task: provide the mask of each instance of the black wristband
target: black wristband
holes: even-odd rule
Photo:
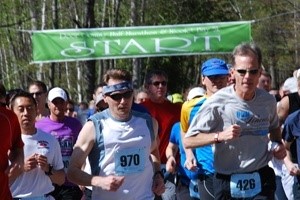
[[[160,171],[156,171],[153,176],[153,178],[157,175],[159,174],[164,180],[164,176],[162,172]]]
[[[53,175],[52,171],[53,167],[53,166],[49,164],[49,170],[46,172],[44,173],[48,176]]]

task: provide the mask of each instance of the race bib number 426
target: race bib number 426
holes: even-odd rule
[[[261,181],[260,176],[258,172],[253,172],[255,173],[245,174],[235,174],[231,176],[230,184],[231,196],[231,197],[236,198],[248,198],[253,197],[261,192]]]

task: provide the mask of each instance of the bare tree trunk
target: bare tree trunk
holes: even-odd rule
[[[37,30],[37,22],[36,3],[38,2],[34,1],[28,1],[29,5],[29,8],[31,20],[31,30]],[[42,25],[41,29],[43,29],[44,22],[45,16],[45,0],[43,2],[41,13],[42,21]],[[39,64],[39,68],[36,72],[36,76],[38,80],[42,80],[41,78],[42,68],[43,64]]]
[[[110,27],[115,27],[115,19],[114,21],[115,17],[115,12],[114,14],[115,10],[114,7],[115,9],[115,1],[117,0],[111,0],[111,4],[110,7],[111,7],[109,15],[109,21]]]
[[[138,58],[133,58],[132,61],[132,66],[133,82],[133,86],[136,90],[140,85],[141,84],[140,82],[140,67],[139,63],[140,63]],[[136,26],[137,22],[137,13],[136,4],[136,0],[131,0],[131,17],[130,22],[131,20],[131,26]]]
[[[7,76],[7,82],[8,88],[11,88],[11,84],[12,86],[13,84],[14,79],[10,77],[11,72],[10,71],[12,66],[10,65],[13,65],[9,63],[11,63],[10,58],[12,57],[11,52],[12,50],[10,49],[15,47],[11,47],[4,51],[6,52],[5,55],[5,69]],[[8,40],[5,42],[9,43],[10,41],[10,39],[8,35],[7,35],[5,39]]]
[[[77,84],[78,98],[78,102],[82,102],[82,94],[81,90],[82,92],[81,83],[81,68],[79,64],[79,62],[76,62],[77,75],[77,79],[78,83]]]
[[[5,48],[3,43],[0,49],[0,67],[1,65],[0,70],[0,80],[4,80],[4,70],[2,66],[5,66],[4,62],[5,63],[6,63],[5,52]]]
[[[76,83],[77,99],[78,97],[77,102],[81,102],[83,101],[82,92],[82,75],[81,77],[82,72],[82,68],[80,64],[80,62],[76,61],[75,67],[76,67]],[[74,18],[72,14],[73,21],[75,24],[75,28],[77,29],[82,27],[82,24],[80,24],[80,20],[79,18],[77,5],[75,0],[72,0],[71,5],[71,10],[73,10],[74,16]],[[70,83],[69,90],[73,89],[72,88],[72,85]],[[74,98],[71,99],[75,100]]]
[[[46,0],[44,0],[42,1],[41,20],[42,18],[41,23],[41,30],[44,30],[45,24],[46,12],[45,14],[46,8]],[[43,64],[41,64],[43,63],[39,64],[39,70],[35,73],[37,73],[36,75],[38,80],[43,80]],[[36,26],[35,29],[32,30],[36,30]],[[36,24],[36,19],[35,22]]]
[[[9,64],[7,58],[7,51],[4,51],[3,54],[4,59],[3,59],[5,70],[4,70],[7,74],[9,71]],[[7,76],[7,79],[9,80],[6,81],[7,83],[6,87],[9,88],[11,88],[10,82],[9,78],[10,80],[10,76]],[[4,46],[3,49],[5,49]],[[2,76],[4,74],[3,72]]]
[[[95,87],[96,79],[96,60],[93,60],[85,62],[86,71],[85,80],[87,84],[86,92],[87,100],[89,100],[93,99],[93,92]],[[86,3],[86,14],[85,27],[87,28],[91,28],[95,27],[95,16],[94,12],[95,0],[87,0]]]
[[[103,0],[102,10],[100,24],[101,27],[106,27],[106,21],[107,5],[108,4],[107,0]],[[100,60],[99,62],[98,79],[98,83],[102,82],[103,72],[107,63],[107,60]]]
[[[68,64],[68,62],[65,62],[65,71],[66,75],[67,87],[67,91],[71,91],[70,76]],[[69,96],[71,100],[72,98],[70,93],[70,96]]]
[[[120,6],[120,0],[116,0],[114,6],[114,22],[115,20],[114,25],[117,26],[119,25],[119,18],[120,14],[119,16]]]
[[[299,65],[298,52],[298,30],[297,32],[298,28],[298,12],[295,12],[294,15],[294,31],[295,43],[294,41],[295,47],[295,63],[297,67]],[[294,7],[296,11],[298,7],[298,5],[297,1],[294,1]]]
[[[102,13],[101,23],[101,27],[105,27],[106,14],[107,4],[107,0],[103,0]]]
[[[145,67],[146,59],[139,59],[139,69],[138,80],[138,84],[141,88],[143,86],[144,80],[142,74],[142,72]],[[140,24],[143,25],[145,24],[145,17],[147,2],[147,0],[142,0],[141,2],[140,13],[139,11],[140,15]]]
[[[6,36],[6,39],[9,44],[10,44],[10,48],[8,48],[7,55],[7,60],[11,63],[8,66],[9,71],[6,72],[11,72],[8,74],[13,74],[12,78],[13,77],[9,82],[10,82],[14,85],[21,85],[23,79],[23,75],[25,75],[19,71],[20,69],[16,61],[17,59],[20,55],[21,54],[17,44],[14,41],[16,40],[13,38],[13,34],[14,35],[10,29],[7,29],[8,33]],[[16,15],[15,14],[12,18],[13,23],[16,24],[18,23],[18,20]],[[17,13],[17,9],[16,7],[14,13]]]
[[[52,11],[53,27],[54,29],[58,29],[59,28],[58,11],[58,0],[53,0],[52,5]],[[55,71],[56,65],[55,63],[51,63],[50,72],[50,87],[53,87],[55,83]],[[59,68],[58,69],[58,74],[61,74]]]
[[[142,0],[141,2],[140,17],[140,21],[142,25],[144,25],[145,19],[145,12],[146,4],[146,0]]]

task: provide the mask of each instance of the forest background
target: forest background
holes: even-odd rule
[[[112,27],[166,25],[253,20],[252,35],[253,41],[261,47],[263,54],[263,64],[265,68],[272,76],[272,87],[277,88],[287,77],[292,76],[293,70],[300,66],[299,60],[300,0],[174,0],[170,1],[160,0],[0,0],[1,4],[0,9],[0,80],[8,90],[16,88],[27,89],[29,82],[33,80],[43,80],[49,88],[56,86],[64,87],[69,93],[71,98],[78,102],[91,100],[94,87],[101,82],[101,78],[107,69],[115,67],[125,68],[132,71],[135,89],[142,87],[145,74],[149,69],[163,69],[169,76],[169,93],[182,92],[189,86],[199,83],[199,65],[208,58],[217,57],[229,61],[229,54],[181,56],[103,60],[84,61],[41,64],[31,64],[32,58],[32,53],[30,35],[29,30],[68,29]]]

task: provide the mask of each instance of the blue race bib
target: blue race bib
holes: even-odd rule
[[[230,186],[231,193],[231,197],[236,198],[248,198],[253,197],[261,192],[261,183],[260,176],[258,172],[253,172],[255,173],[239,174],[235,174],[231,175]]]

